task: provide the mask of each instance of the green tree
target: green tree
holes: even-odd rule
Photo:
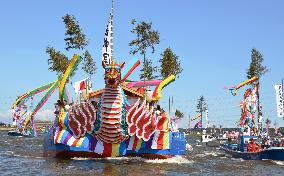
[[[166,48],[166,49],[161,55],[161,59],[159,61],[161,65],[161,71],[160,69],[161,77],[164,79],[173,74],[174,75],[178,77],[179,77],[179,75],[183,70],[181,66],[181,65],[180,61],[177,55],[172,52],[171,48]]]
[[[140,71],[141,71],[140,76],[141,81],[142,79],[149,80],[155,79],[159,76],[156,76],[155,72],[156,73],[158,69],[156,66],[152,66],[152,61],[149,59],[145,58],[145,61],[143,67]],[[145,70],[145,74],[144,72]]]
[[[261,115],[262,117],[262,113],[259,105],[260,103],[260,96],[259,91],[260,83],[259,81],[262,75],[263,75],[268,71],[267,67],[263,65],[263,61],[264,61],[262,54],[255,48],[254,47],[251,51],[251,62],[249,67],[247,70],[247,78],[249,79],[255,76],[256,76],[259,78],[257,82],[256,83],[252,83],[252,85],[254,85],[258,86],[257,96],[258,96],[258,118],[259,120]],[[258,123],[258,129],[261,130],[262,130],[262,122]]]
[[[56,51],[53,47],[49,47],[49,45],[46,49],[46,53],[48,53],[50,57],[48,60],[49,69],[50,71],[54,71],[56,72],[58,76],[61,76],[65,71],[68,66],[68,65],[70,61],[64,54],[59,51]]]
[[[184,113],[177,109],[175,112],[175,116],[181,118],[185,117],[184,116]]]
[[[262,54],[255,48],[253,48],[251,52],[251,62],[249,68],[247,70],[247,78],[249,79],[255,76],[259,77],[259,78],[263,75],[268,71],[267,67],[263,65],[263,61],[264,61]]]
[[[83,49],[88,45],[88,41],[85,34],[83,34],[78,22],[74,16],[75,15],[71,15],[67,14],[66,15],[62,17],[63,21],[65,24],[66,31],[65,34],[66,37],[64,39],[66,43],[66,48],[64,48],[68,51],[70,49]]]
[[[151,48],[153,54],[155,51],[155,45],[160,43],[160,35],[158,30],[153,30],[152,27],[152,22],[148,23],[144,21],[142,21],[139,23],[134,19],[132,19],[131,24],[135,27],[130,32],[137,35],[137,38],[133,40],[129,43],[129,46],[131,46],[130,54],[134,54],[133,55],[139,52],[142,56],[143,55],[144,60],[143,61],[143,71],[144,77],[143,75],[144,81],[148,76],[146,75],[151,75],[151,73],[146,73],[147,71],[151,71],[155,68],[151,66],[151,68],[149,69],[145,69],[150,66],[149,63],[146,67],[146,53],[148,48]]]
[[[83,34],[82,29],[81,29],[79,24],[75,17],[72,15],[66,14],[66,15],[62,17],[64,23],[66,28],[64,41],[66,42],[66,48],[65,46],[66,51],[69,51],[70,49],[85,50],[83,53],[84,57],[82,69],[90,76],[96,72],[96,67],[95,63],[92,58],[91,54],[86,50],[84,49],[88,46],[88,41],[85,34]],[[46,48],[46,52],[50,57],[48,60],[49,70],[52,71],[56,72],[58,76],[62,75],[65,71],[69,65],[70,61],[67,56],[62,53],[61,52],[56,50],[55,48],[49,46]],[[75,72],[71,75],[72,77],[75,73]]]
[[[84,64],[82,68],[89,76],[90,78],[91,76],[91,75],[95,74],[97,69],[96,64],[93,60],[92,57],[88,51],[86,50],[83,55],[84,55]]]
[[[201,114],[201,124],[202,126],[203,111],[204,113],[207,109],[207,105],[204,97],[203,96],[199,96],[201,97],[198,99],[197,107],[197,111],[196,112]]]

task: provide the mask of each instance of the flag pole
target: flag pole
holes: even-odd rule
[[[111,46],[110,44],[111,48],[111,52],[112,54],[111,54],[113,58],[113,42],[115,42],[113,40],[114,36],[113,38],[114,32],[114,0],[112,0],[111,17],[110,15],[111,20],[110,18],[111,22],[111,30],[110,28],[111,32],[111,35],[110,33],[111,39]]]
[[[169,98],[169,118],[171,115],[171,109],[170,100],[170,96]]]
[[[283,78],[281,82],[282,86],[282,99],[284,99],[284,93],[283,82]],[[282,112],[283,110],[282,114],[284,114],[284,107],[282,107]],[[281,104],[284,106],[284,103]],[[283,115],[283,119],[284,121],[284,117]]]

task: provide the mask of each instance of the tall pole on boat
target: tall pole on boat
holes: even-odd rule
[[[284,98],[284,93],[283,82],[283,78],[281,82],[282,86],[282,102]],[[282,112],[283,115],[284,113],[284,107],[282,107],[283,114]],[[283,102],[282,105],[284,104]],[[283,119],[284,121],[284,116]]]
[[[260,84],[258,79],[256,86],[257,86],[257,94],[258,102],[257,106],[258,114],[258,133],[259,135],[262,129],[262,108],[260,106],[260,92],[259,94]]]
[[[111,33],[110,36],[111,36],[111,40],[110,44],[112,56],[113,58],[113,38],[114,24],[114,0],[112,0],[111,17],[110,15],[111,30],[110,28]]]
[[[203,106],[201,102],[201,130],[202,128],[202,124],[203,124],[202,122],[203,118],[202,120],[203,114]]]
[[[260,126],[259,125],[260,121],[259,123],[260,113],[260,103],[259,88],[259,78],[256,85],[257,87],[257,96],[258,100],[257,107],[258,114],[257,118],[258,116],[257,120],[258,134],[260,131]]]
[[[191,122],[190,117],[190,113],[189,115],[188,128],[188,133],[190,133],[190,120]]]
[[[169,118],[171,114],[171,109],[170,100],[170,96],[169,99]]]

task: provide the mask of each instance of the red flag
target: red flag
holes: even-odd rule
[[[80,90],[82,90],[86,89],[85,82],[86,81],[82,81],[81,83],[80,81]]]

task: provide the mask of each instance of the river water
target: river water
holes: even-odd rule
[[[0,175],[124,175],[147,175],[227,175],[274,175],[284,175],[284,162],[268,161],[246,161],[239,159],[235,159],[225,155],[223,152],[215,148],[200,146],[196,146],[196,143],[194,139],[188,139],[188,141],[193,147],[193,151],[189,151],[185,157],[176,157],[165,160],[151,160],[140,158],[128,158],[124,157],[120,158],[96,159],[80,158],[74,158],[67,160],[59,159],[55,158],[43,157],[43,135],[36,138],[14,137],[8,136],[6,131],[0,131]]]

